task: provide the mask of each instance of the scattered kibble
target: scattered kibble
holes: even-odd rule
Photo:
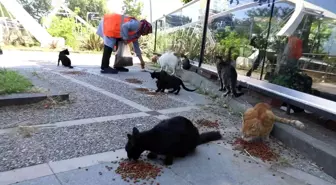
[[[99,172],[99,175],[102,175],[102,172]]]
[[[87,171],[88,171],[88,169],[84,169]]]
[[[78,169],[81,169],[81,167],[78,167]]]
[[[113,167],[105,166],[105,168],[109,171],[110,171],[114,168]]]
[[[138,84],[142,84],[142,81],[134,78],[128,78],[130,79],[125,79],[125,81],[127,81],[129,83]]]
[[[281,177],[281,179],[284,179],[284,177]]]
[[[272,151],[271,150],[267,145],[262,142],[247,142],[240,138],[239,138],[234,141],[234,145],[240,145],[251,155],[261,158],[263,162],[268,161],[276,160],[277,159],[277,155]]]
[[[197,120],[196,123],[201,126],[211,128],[217,128],[218,130],[219,126],[218,120],[214,121],[216,122],[209,121],[211,120],[201,119],[201,120]]]
[[[275,176],[275,174],[272,175]]]
[[[144,180],[154,179],[162,173],[162,167],[159,167],[147,162],[141,161],[137,161],[137,162],[125,160],[121,161],[118,167],[115,171],[116,173],[121,175],[122,179],[127,182],[131,181],[135,183]]]

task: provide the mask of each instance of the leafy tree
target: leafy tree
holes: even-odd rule
[[[332,21],[327,21],[317,20],[312,23],[312,24],[309,37],[309,44],[310,52],[315,53],[322,53],[324,52],[323,45],[329,40],[332,33],[332,28],[333,30],[334,26]]]
[[[72,10],[73,11],[77,8],[79,8],[78,16],[79,16],[84,19],[86,19],[88,11],[89,12],[96,12],[100,15],[98,16],[103,16],[107,11],[107,9],[106,0],[68,0],[64,1],[68,4],[68,8]]]
[[[167,16],[166,17],[166,22],[172,26],[174,27],[177,26],[181,26],[192,22],[192,19],[190,17],[181,15],[169,15]]]
[[[252,18],[255,17],[269,17],[271,12],[271,9],[266,7],[262,7],[264,8],[260,8],[252,9],[247,11],[246,14],[247,15]],[[277,18],[281,18],[282,19],[289,15],[289,13],[293,11],[294,7],[276,7],[275,5],[273,13],[273,17]]]
[[[22,5],[25,10],[35,19],[40,22],[42,17],[46,15],[50,11],[52,7],[51,2],[52,4],[52,0],[19,0],[19,1]]]
[[[185,4],[191,2],[193,0],[181,0],[181,2],[183,2]]]
[[[78,43],[75,34],[73,34],[76,28],[76,23],[74,18],[72,17],[61,17],[55,16],[52,21],[52,23],[50,27],[49,27],[47,31],[53,36],[56,37],[61,37],[65,39],[67,45],[71,46],[72,48],[76,48]]]
[[[123,0],[123,6],[124,14],[135,17],[138,19],[141,19],[142,17],[143,3],[141,1],[135,0]]]
[[[250,0],[254,2],[259,2],[260,5],[264,3],[271,3],[271,0]],[[228,0],[226,1],[230,2],[230,4],[233,4],[235,1],[237,5],[238,4],[240,3],[240,0]],[[181,0],[181,2],[183,2],[185,4],[190,2],[194,0]]]

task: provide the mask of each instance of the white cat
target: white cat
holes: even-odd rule
[[[181,62],[181,59],[177,56],[174,54],[175,53],[170,51],[163,54],[159,57],[158,62],[161,67],[161,70],[168,72],[169,68],[170,69],[172,70],[172,74],[170,75],[174,75],[177,67],[180,66]]]

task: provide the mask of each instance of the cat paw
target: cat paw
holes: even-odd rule
[[[270,139],[269,135],[268,135],[264,137],[263,140],[263,141],[268,142],[270,141]]]
[[[228,93],[224,93],[223,96],[224,97],[228,96],[230,93],[226,92]]]
[[[236,94],[235,95],[236,99],[237,98],[245,94],[243,93],[238,93]]]
[[[147,158],[150,159],[156,159],[157,158],[157,154],[150,152],[149,154],[148,152]]]
[[[173,164],[173,158],[171,157],[166,157],[164,161],[164,163],[167,167],[168,166]]]

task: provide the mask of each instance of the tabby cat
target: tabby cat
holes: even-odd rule
[[[232,56],[232,50],[233,48],[232,47],[229,49],[228,56],[224,61],[223,58],[220,56],[216,56],[216,64],[217,72],[220,82],[220,89],[218,90],[222,91],[227,90],[225,94],[224,92],[224,96],[226,96],[231,93],[231,89],[235,97],[238,97],[244,94],[244,93],[241,92],[237,93],[236,89],[237,81],[237,77],[238,77],[236,69],[233,67],[231,63],[232,59],[231,54]]]
[[[279,117],[274,114],[271,109],[270,105],[266,103],[257,103],[253,108],[249,108],[244,114],[243,116],[242,131],[242,138],[246,141],[252,141],[256,139],[263,139],[267,141],[272,130],[275,122],[279,122],[292,125],[300,129],[304,129],[304,124],[301,122],[297,120],[291,120],[284,118]]]

